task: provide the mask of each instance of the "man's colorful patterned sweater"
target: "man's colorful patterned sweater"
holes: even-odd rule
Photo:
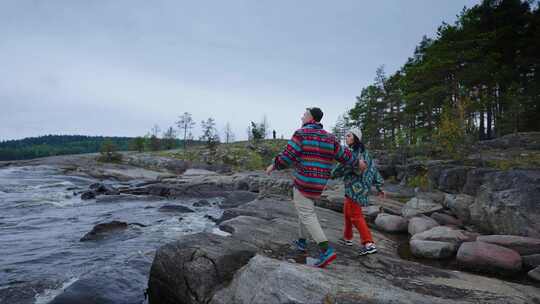
[[[357,159],[349,149],[341,146],[334,136],[323,129],[323,126],[319,123],[309,123],[297,130],[289,141],[286,147],[274,160],[274,165],[275,169],[279,170],[294,166],[294,186],[305,196],[311,198],[318,198],[323,191],[331,174],[334,160],[349,166],[355,165]]]

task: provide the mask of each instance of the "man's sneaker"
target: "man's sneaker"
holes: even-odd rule
[[[339,244],[347,246],[351,246],[353,245],[353,241],[352,240],[348,240],[343,238],[340,238],[338,241]]]
[[[306,252],[307,243],[306,240],[300,239],[298,239],[293,241],[293,245],[295,246],[297,250],[302,252]]]
[[[315,262],[314,266],[321,268],[323,268],[327,266],[329,264],[336,259],[336,254],[333,248],[332,247],[328,247],[328,248],[324,253],[322,252],[320,253],[319,260],[316,262]]]
[[[369,243],[359,249],[359,253],[361,256],[369,254],[372,254],[377,252],[377,248],[376,248],[375,244],[371,243]]]

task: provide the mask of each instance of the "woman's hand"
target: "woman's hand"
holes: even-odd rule
[[[377,197],[382,199],[386,198],[386,193],[382,190],[378,192]]]
[[[275,169],[273,164],[269,166],[266,168],[266,174],[270,175],[273,170],[274,172],[274,168]]]
[[[365,160],[359,160],[358,167],[359,165],[359,170],[362,172],[366,170],[367,168],[367,164]]]

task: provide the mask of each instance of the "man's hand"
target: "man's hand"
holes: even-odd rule
[[[366,170],[367,168],[367,163],[363,160],[359,160],[358,164],[359,168],[360,171],[362,172]]]
[[[270,175],[273,170],[274,172],[274,168],[275,169],[273,164],[269,166],[266,168],[266,174]]]

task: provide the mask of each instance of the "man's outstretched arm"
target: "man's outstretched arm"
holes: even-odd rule
[[[296,131],[290,140],[289,140],[285,149],[274,158],[273,164],[269,166],[266,170],[268,174],[275,170],[280,170],[288,168],[296,164],[300,163],[300,160],[302,152],[301,138]]]

